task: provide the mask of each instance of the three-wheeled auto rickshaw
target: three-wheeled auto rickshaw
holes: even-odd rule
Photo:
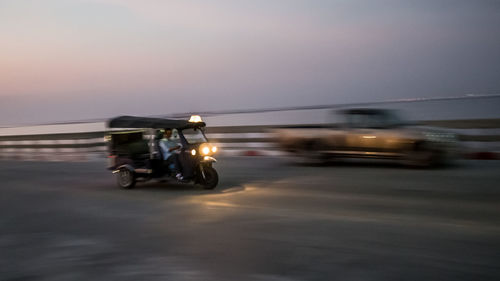
[[[172,180],[202,185],[206,189],[214,189],[218,183],[218,174],[212,165],[217,161],[213,156],[217,151],[217,147],[209,143],[204,132],[206,125],[199,116],[195,115],[188,120],[125,116],[117,117],[108,121],[108,130],[105,137],[107,143],[109,164],[108,169],[114,172],[119,187],[128,189],[133,188],[138,181],[147,181],[153,179],[157,179],[161,181]],[[179,144],[178,161],[182,175],[182,181],[177,178],[172,165],[165,165],[165,161],[160,148],[160,144],[165,128],[173,131],[173,140]]]

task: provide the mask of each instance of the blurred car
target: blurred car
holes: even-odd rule
[[[428,127],[419,126],[403,119],[396,111],[386,109],[356,108],[337,111],[343,121],[338,125],[326,126],[322,128],[312,128],[278,129],[274,130],[276,141],[281,149],[306,160],[317,162],[329,161],[333,159],[352,158],[396,159],[409,166],[427,167],[442,164],[450,164],[458,154],[458,139],[455,133]]]

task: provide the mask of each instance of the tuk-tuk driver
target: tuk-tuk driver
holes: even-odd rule
[[[180,149],[182,147],[178,143],[171,139],[172,135],[172,129],[168,128],[165,128],[164,133],[164,138],[160,140],[159,144],[163,157],[164,163],[167,168],[172,164],[174,165],[174,171],[178,179],[182,179],[182,175],[180,171],[180,164],[179,160],[178,155],[175,151]]]

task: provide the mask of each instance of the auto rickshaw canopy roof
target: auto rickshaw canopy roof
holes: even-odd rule
[[[108,128],[152,128],[156,129],[165,128],[180,129],[195,128],[199,128],[207,125],[203,122],[190,122],[186,120],[173,119],[157,118],[146,117],[126,116],[121,116],[108,120]]]

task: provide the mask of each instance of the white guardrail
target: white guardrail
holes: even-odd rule
[[[38,126],[18,128],[5,128],[0,130],[0,160],[51,161],[89,161],[103,159],[106,155],[106,148],[104,140],[104,122],[98,123],[81,123],[52,125]],[[323,126],[326,124],[307,124],[305,125],[287,125],[279,126],[275,125],[259,126],[228,126],[208,127],[207,132],[207,137],[220,148],[220,155],[231,155],[248,156],[261,155],[278,156],[283,154],[273,142],[273,136],[270,130],[274,128],[307,127]],[[425,125],[434,126],[448,129],[458,133],[467,150],[463,153],[473,158],[498,159],[500,148],[500,119],[474,119],[470,120],[443,120],[425,121],[419,122]],[[44,131],[67,131],[63,133],[40,133]],[[18,134],[22,132],[35,132],[30,134]],[[74,132],[66,132],[70,129]]]

